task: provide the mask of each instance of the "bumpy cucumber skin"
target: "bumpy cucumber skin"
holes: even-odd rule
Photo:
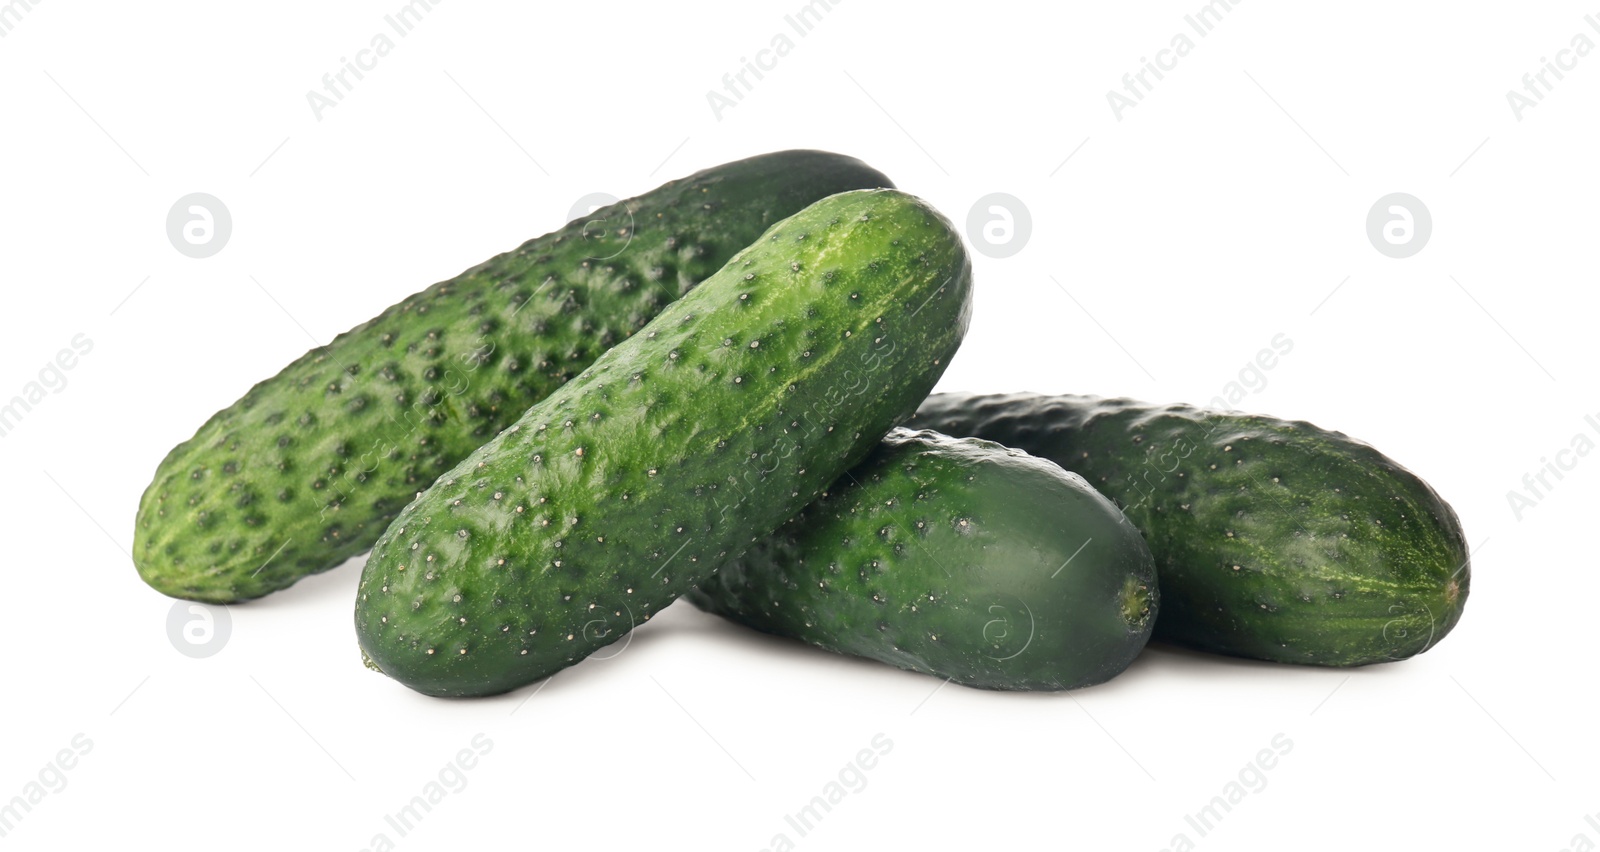
[[[1044,457],[1080,474],[1117,504],[1145,536],[1156,558],[1162,601],[1154,638],[1220,653],[1272,661],[1327,666],[1355,666],[1405,659],[1433,647],[1457,624],[1468,596],[1470,575],[1467,545],[1455,512],[1421,479],[1363,442],[1304,423],[1176,405],[1153,405],[1122,399],[1018,393],[994,395],[939,394],[930,398],[911,422],[917,426],[996,440]]]
[[[970,312],[970,264],[950,221],[917,199],[892,190],[863,190],[828,198],[778,224],[721,270],[451,470],[407,507],[377,542],[362,574],[355,614],[358,639],[369,664],[421,693],[443,696],[494,695],[550,675],[623,636],[758,539],[769,534],[865,455],[893,425],[911,415],[941,375],[964,335]]]
[[[775,533],[723,567],[687,596],[698,607],[755,629],[975,687],[1000,690],[1065,690],[1101,683],[1126,669],[1149,639],[1159,603],[1154,562],[1141,535],[1109,500],[1053,463],[994,443],[902,428],[892,431],[874,452]]]
[[[163,460],[138,509],[133,556],[140,574],[153,588],[174,597],[225,603],[256,598],[328,569],[369,548],[400,508],[436,478],[701,281],[775,223],[825,196],[852,189],[893,186],[884,175],[852,158],[816,151],[784,151],[714,167],[605,208],[418,293],[302,357],[217,414]]]

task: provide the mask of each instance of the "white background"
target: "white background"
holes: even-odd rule
[[[1162,850],[1182,832],[1198,848],[1567,848],[1595,828],[1592,606],[1600,587],[1591,545],[1600,458],[1584,459],[1519,519],[1506,496],[1577,436],[1600,405],[1593,387],[1597,57],[1584,58],[1518,121],[1504,94],[1589,27],[1593,4],[1552,2],[1481,11],[1457,4],[1240,4],[1205,38],[1183,21],[1202,1],[1076,4],[1041,18],[1040,6],[839,3],[803,38],[784,21],[802,1],[644,4],[441,3],[319,121],[305,95],[381,30],[401,0],[334,3],[47,2],[21,14],[0,42],[0,274],[4,295],[0,400],[19,392],[80,332],[94,348],[0,444],[5,698],[0,800],[19,794],[80,732],[93,747],[3,840],[20,848],[120,847],[141,838],[180,848],[363,849],[382,831],[401,848],[767,848],[781,832],[800,849],[1063,847]],[[350,618],[360,560],[230,612],[232,634],[220,653],[200,661],[178,653],[165,632],[171,601],[142,585],[128,556],[137,499],[164,453],[260,378],[408,294],[562,224],[584,194],[633,195],[708,165],[791,146],[858,155],[962,223],[980,196],[1010,192],[1031,212],[1032,240],[1007,260],[977,255],[975,324],[940,389],[1078,392],[1204,403],[1279,332],[1295,346],[1239,408],[1307,420],[1366,439],[1428,480],[1457,508],[1475,552],[1470,600],[1459,628],[1432,652],[1406,662],[1349,671],[1272,666],[1153,647],[1111,684],[1062,695],[989,694],[752,635],[680,605],[639,631],[624,652],[498,699],[429,700],[361,667]],[[1391,260],[1367,242],[1364,219],[1376,199],[1397,190],[1422,198],[1434,217],[1432,241],[1414,258]],[[234,216],[231,242],[210,260],[180,256],[163,232],[169,206],[196,190],[222,198]],[[785,822],[881,732],[894,747],[806,837]],[[480,732],[493,746],[407,837],[385,824]],[[1185,823],[1281,733],[1293,747],[1207,836]],[[1183,30],[1195,49],[1118,121],[1105,95]],[[736,106],[715,115],[706,94],[784,31],[795,45]]]

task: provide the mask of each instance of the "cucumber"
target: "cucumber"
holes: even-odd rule
[[[1305,423],[1177,405],[1152,405],[1126,399],[1025,394],[992,395],[940,394],[930,398],[911,422],[916,426],[995,440],[1040,455],[1080,474],[1117,504],[1145,536],[1156,559],[1162,600],[1154,638],[1233,656],[1323,666],[1355,666],[1409,658],[1438,643],[1459,621],[1470,587],[1468,549],[1456,514],[1423,480],[1363,442]]]
[[[297,360],[214,416],[162,461],[138,508],[133,556],[142,579],[165,595],[211,602],[237,602],[268,594],[367,550],[399,510],[419,491],[701,281],[777,221],[836,191],[892,186],[884,175],[851,158],[817,151],[785,151],[711,168],[601,210],[415,294]]]
[[[912,414],[943,372],[965,332],[970,312],[970,265],[956,229],[929,205],[895,190],[864,190],[834,195],[777,224],[718,272],[466,458],[403,510],[375,545],[360,579],[354,622],[367,664],[426,695],[469,696],[504,692],[554,673],[616,640],[794,514],[867,453],[894,424]]]
[[[1003,690],[1065,690],[1104,682],[1124,670],[1149,640],[1158,605],[1155,566],[1145,541],[1117,508],[1080,478],[1047,461],[991,442],[899,428],[890,433],[870,456],[768,538],[725,565],[687,597],[700,608],[762,631],[980,688]]]

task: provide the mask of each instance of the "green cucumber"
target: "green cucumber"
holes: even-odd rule
[[[1045,460],[986,441],[897,428],[863,461],[775,533],[723,567],[688,596],[696,606],[755,629],[980,688],[1007,690],[1064,690],[1100,683],[1125,670],[1149,639],[1158,605],[1155,566],[1148,546],[1120,511],[1079,477]]]
[[[1153,638],[1233,656],[1324,666],[1354,666],[1404,659],[1433,647],[1457,624],[1468,595],[1470,575],[1467,545],[1455,513],[1424,481],[1365,443],[1301,422],[1190,407],[1081,396],[939,394],[928,399],[912,422],[915,426],[998,441],[1046,458],[1080,474],[1115,502],[1145,536],[1156,559],[1162,602]]]
[[[817,151],[785,151],[711,168],[602,209],[414,295],[297,360],[214,416],[162,461],[138,508],[133,558],[147,584],[170,596],[213,602],[240,602],[273,592],[367,550],[405,503],[435,479],[712,273],[776,222],[827,196],[844,190],[892,186],[886,177],[855,159]]]
[[[403,510],[374,547],[361,577],[354,616],[359,642],[368,664],[426,695],[467,696],[501,693],[557,672],[621,637],[789,518],[874,447],[885,432],[915,411],[944,370],[964,334],[970,313],[970,265],[956,229],[922,201],[893,190],[864,190],[831,196],[780,222],[711,277],[457,465]]]

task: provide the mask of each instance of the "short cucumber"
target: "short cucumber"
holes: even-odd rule
[[[417,293],[302,357],[214,416],[162,461],[139,506],[132,555],[143,580],[166,595],[203,601],[234,602],[259,597],[334,566],[370,547],[401,507],[428,484],[701,281],[777,221],[834,192],[892,186],[884,175],[852,158],[816,151],[784,151],[708,169],[606,208]]]
[[[775,533],[727,565],[688,596],[697,606],[755,629],[980,688],[1011,690],[1064,690],[1100,683],[1123,671],[1148,641],[1158,605],[1155,567],[1146,542],[1115,506],[1078,477],[1045,460],[986,441],[896,429],[863,461]]]
[[[1080,396],[938,394],[928,399],[912,422],[919,427],[987,438],[1048,458],[1081,475],[1116,502],[1145,536],[1155,556],[1163,600],[1154,638],[1241,657],[1326,666],[1353,666],[1403,659],[1430,649],[1457,624],[1468,596],[1470,575],[1467,546],[1456,514],[1423,480],[1363,442],[1302,422],[1195,408]]]
[[[970,311],[970,264],[955,227],[927,204],[895,190],[863,190],[830,196],[776,225],[711,277],[470,455],[404,509],[376,544],[361,576],[354,620],[368,663],[419,692],[443,696],[493,695],[545,677],[615,641],[795,513],[868,452],[895,423],[911,415],[941,375],[965,333]]]

